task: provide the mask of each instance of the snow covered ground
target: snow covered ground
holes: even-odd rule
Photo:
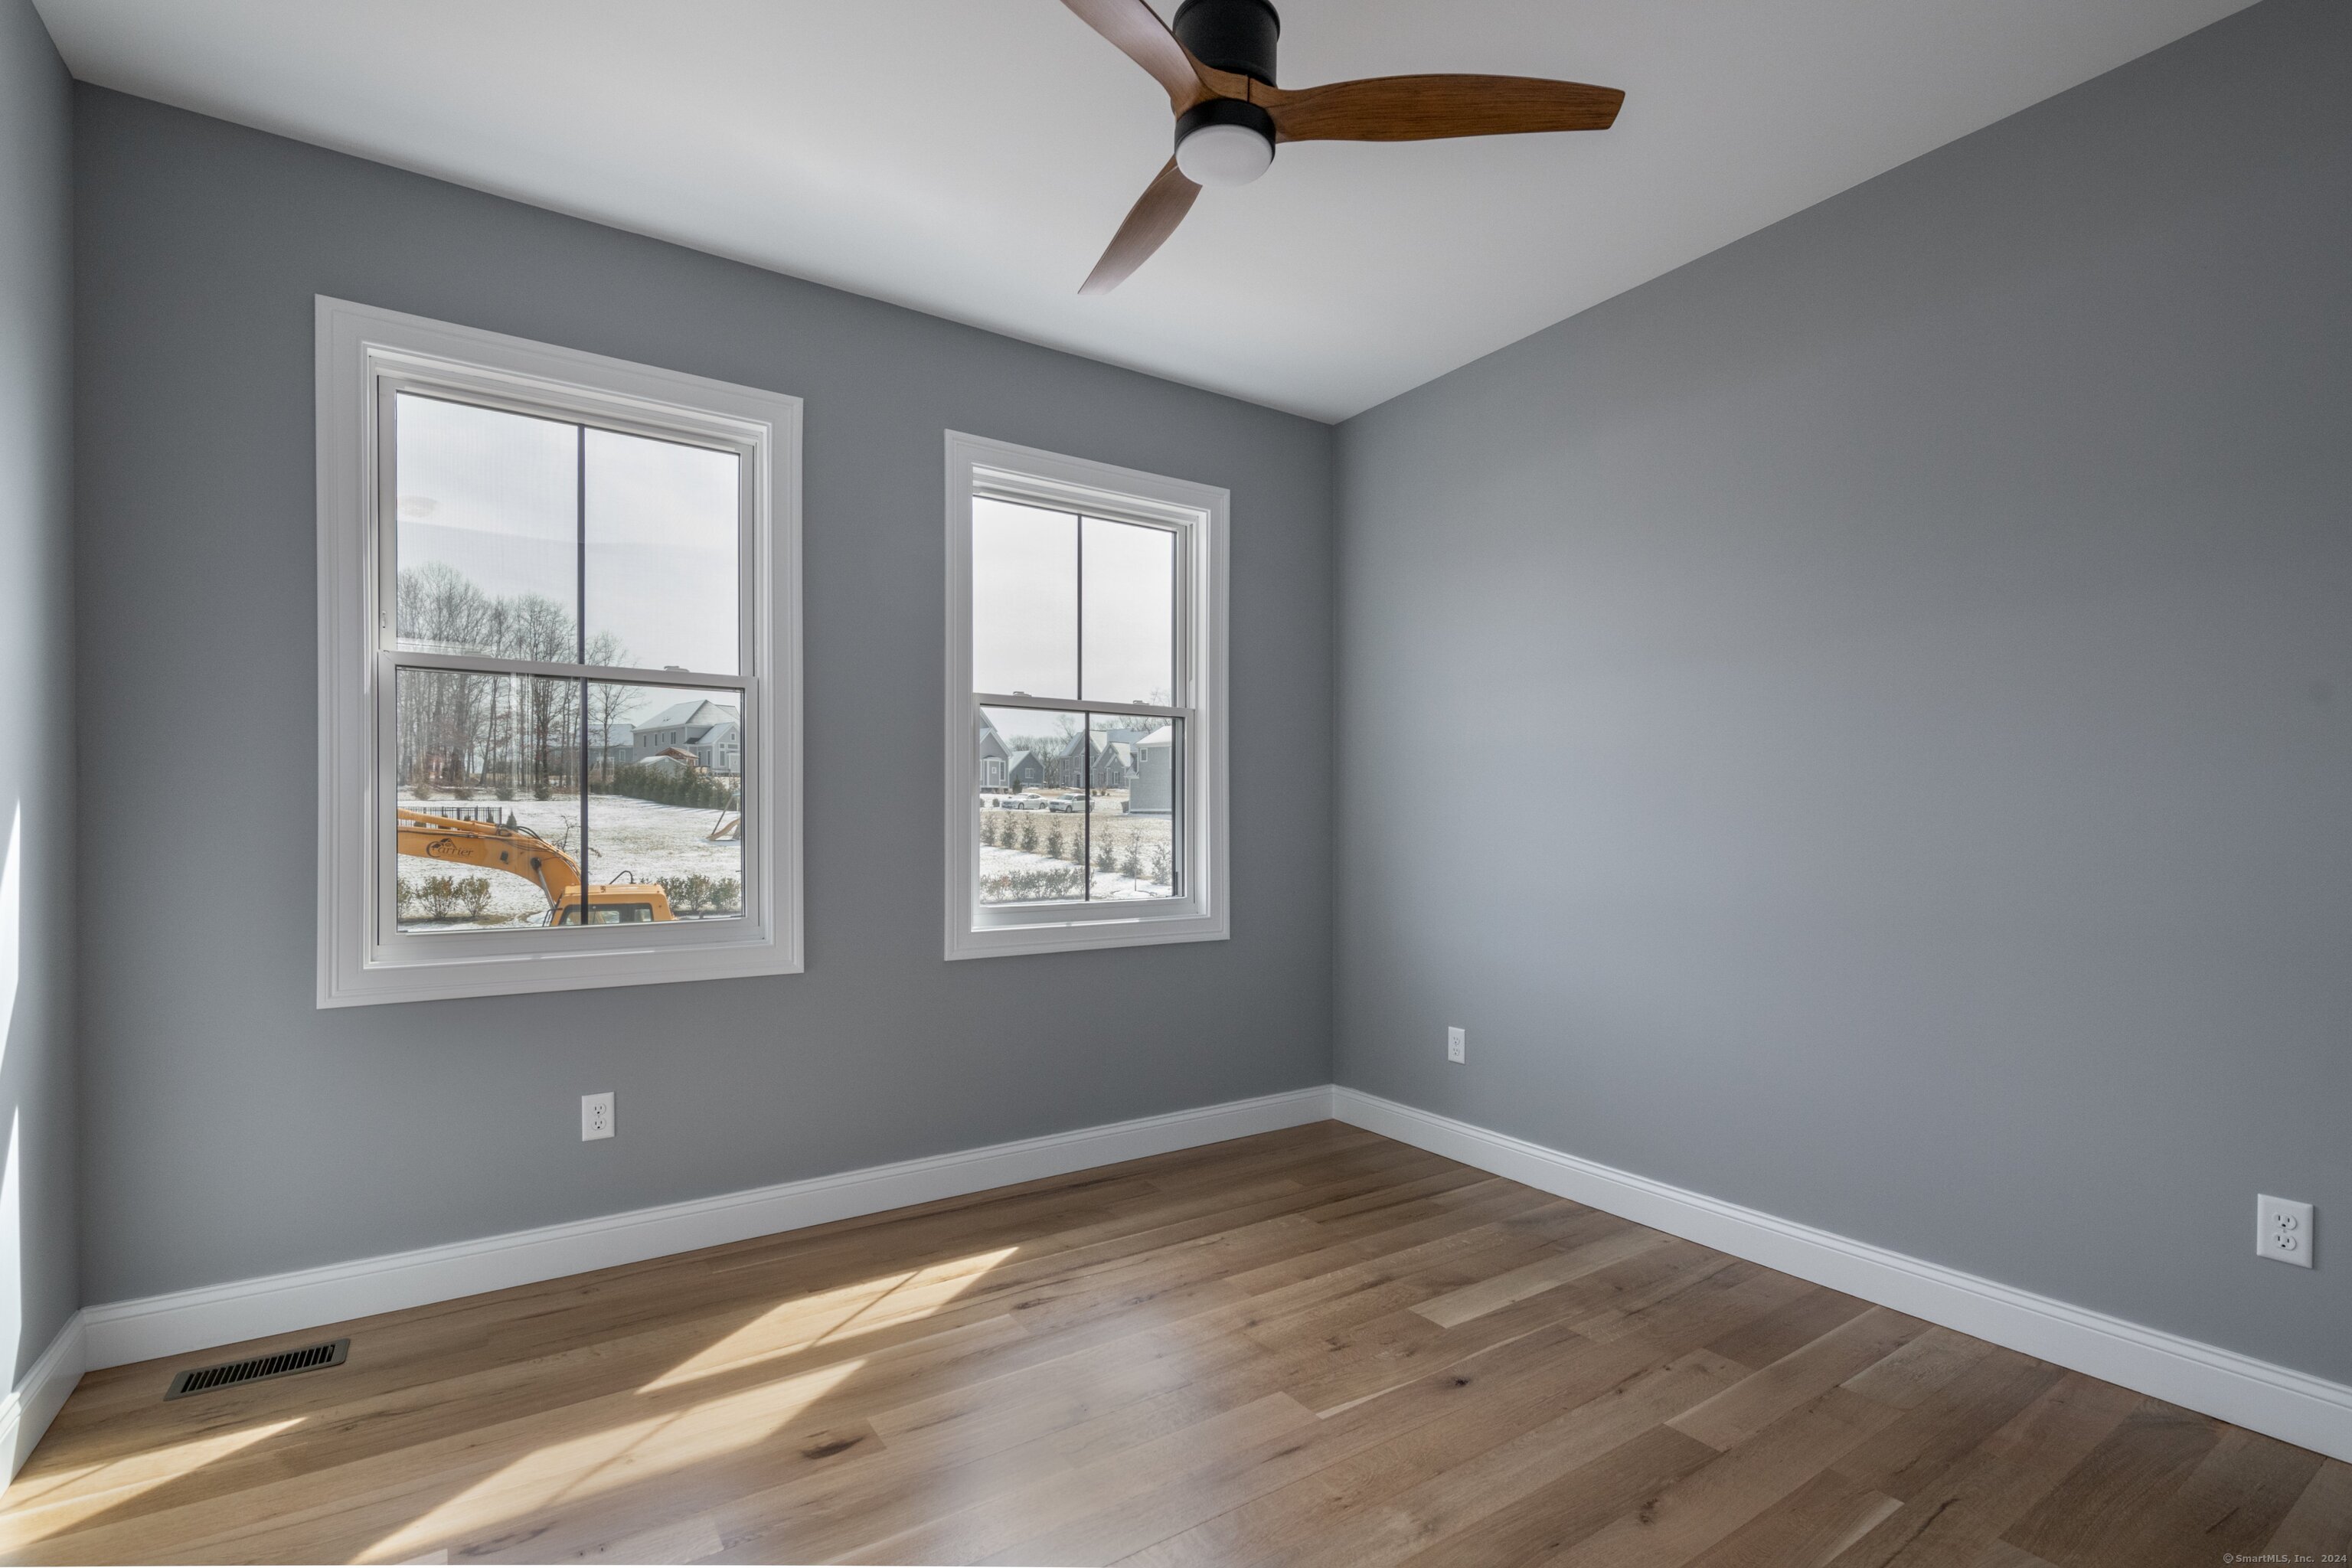
[[[588,878],[592,885],[621,881],[650,882],[698,874],[712,879],[741,880],[741,846],[736,842],[711,843],[706,837],[724,815],[715,810],[670,806],[618,795],[591,795],[589,805]],[[508,873],[410,856],[397,857],[398,877],[411,882],[436,876],[488,878],[492,899],[482,925],[543,922],[548,902],[533,882]],[[499,802],[478,795],[469,801],[413,797],[404,791],[400,804],[427,812],[492,807],[543,837],[577,860],[581,805],[577,797],[558,800]],[[430,931],[478,929],[468,921],[443,921],[415,922]]]
[[[1097,851],[1108,842],[1116,863],[1124,863],[1131,847],[1137,852],[1144,875],[1135,878],[1097,868],[1091,879],[1091,897],[1097,900],[1130,900],[1171,898],[1172,889],[1150,877],[1156,863],[1170,845],[1172,824],[1167,816],[1125,814],[1125,792],[1105,792],[1094,797],[1092,816],[1077,809],[1085,797],[1073,791],[1048,789],[1016,795],[982,794],[982,838],[980,872],[985,902],[1013,902],[1077,898],[1082,867],[1079,859],[1089,824]],[[1026,875],[1036,879],[1026,892],[1003,889],[998,879]],[[1028,852],[1015,847],[1033,834],[1038,848]],[[1048,852],[1057,838],[1064,853],[1057,857]]]
[[[1059,871],[1068,874],[1074,889],[1078,868],[1074,862],[983,845],[981,848],[980,872],[984,888],[994,877],[1020,871]],[[1098,871],[1094,874],[1092,896],[1097,900],[1137,900],[1170,897],[1171,889],[1163,885],[1145,879]]]

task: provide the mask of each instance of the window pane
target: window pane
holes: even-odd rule
[[[980,898],[986,904],[1076,900],[1085,897],[1085,817],[1078,783],[1086,752],[1086,725],[1079,713],[999,708],[982,709],[976,727],[980,836]]]
[[[398,930],[425,932],[547,925],[557,899],[572,891],[578,880],[581,805],[579,684],[576,680],[401,668],[396,675],[398,769],[394,803]]]
[[[578,427],[572,425],[402,393],[395,397],[394,471],[398,646],[407,649],[567,661],[576,658]]]
[[[1176,791],[1181,782],[1181,721],[1138,721],[1123,716],[1094,715],[1089,725],[1093,786],[1088,800],[1092,899],[1101,900],[1173,898],[1180,890],[1181,847],[1177,838]]]
[[[1086,518],[1082,523],[1083,699],[1166,705],[1173,703],[1175,536],[1171,531]]]
[[[1075,698],[1077,680],[1077,521],[1073,515],[980,498],[972,503],[972,571],[973,689],[980,691],[1055,698]]]
[[[739,457],[733,453],[590,428],[586,433],[585,574],[588,663],[727,673],[738,672]]]
[[[704,920],[741,918],[743,911],[743,731],[736,692],[586,682],[591,789],[588,837],[593,876],[606,887],[591,891],[590,919],[603,923],[647,919]]]

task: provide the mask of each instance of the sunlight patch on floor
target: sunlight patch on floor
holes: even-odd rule
[[[363,1562],[399,1561],[492,1531],[512,1520],[708,1462],[764,1442],[861,1368],[863,1360],[853,1360],[699,1403],[668,1415],[629,1422],[536,1448],[370,1546],[357,1559]]]
[[[866,1280],[782,1302],[645,1385],[644,1393],[681,1385],[725,1370],[798,1353],[824,1343],[844,1341],[937,1313],[1019,1250],[1006,1247]]]
[[[5,1512],[0,1512],[0,1551],[14,1550],[69,1530],[131,1498],[182,1479],[230,1454],[301,1425],[305,1417],[295,1417],[131,1454],[121,1458],[53,1475],[21,1479],[7,1490]]]

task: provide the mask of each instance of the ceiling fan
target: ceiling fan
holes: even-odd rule
[[[1175,153],[1135,204],[1079,292],[1106,293],[1133,273],[1172,233],[1205,184],[1239,185],[1265,173],[1280,142],[1318,140],[1388,142],[1526,132],[1608,129],[1625,96],[1615,89],[1533,78],[1448,74],[1363,79],[1293,90],[1274,85],[1279,17],[1270,0],[1181,0],[1171,26],[1143,0],[1063,0],[1068,8],[1150,74],[1168,93],[1175,117]]]

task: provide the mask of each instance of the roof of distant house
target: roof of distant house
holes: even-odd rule
[[[696,700],[673,705],[636,725],[636,729],[658,729],[693,724],[740,721],[740,711],[736,707],[714,702],[709,700]]]

